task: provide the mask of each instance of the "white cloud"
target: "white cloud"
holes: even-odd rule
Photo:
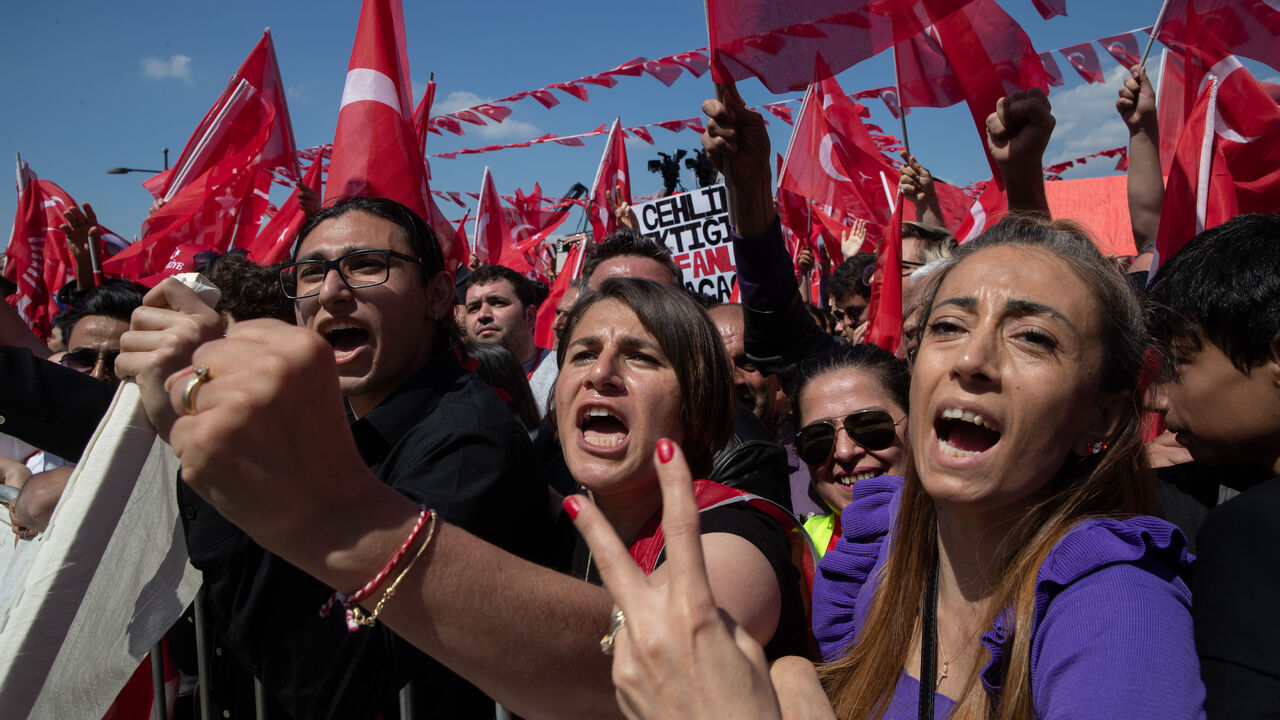
[[[1055,91],[1050,98],[1057,123],[1049,146],[1046,151],[1045,165],[1072,159],[1098,151],[1128,145],[1128,131],[1115,109],[1115,101],[1127,70],[1117,65],[1106,76],[1106,82],[1098,84],[1084,84],[1065,91]]]
[[[143,58],[141,62],[141,72],[144,77],[160,80],[170,78],[176,78],[182,80],[188,84],[194,84],[190,68],[191,57],[180,54],[174,54],[167,58],[153,57]]]
[[[477,136],[484,139],[521,141],[534,138],[543,133],[536,125],[516,119],[513,114],[500,123],[494,123],[492,119],[486,118],[487,123],[484,127],[463,123],[467,136]],[[442,99],[437,98],[432,110],[432,116],[446,114],[477,105],[492,102],[491,98],[483,98],[469,91],[454,91]],[[421,91],[425,91],[425,84],[419,89],[415,86],[415,90],[421,97]]]
[[[1262,78],[1259,82],[1275,84],[1280,84],[1280,76],[1271,76],[1273,77]]]

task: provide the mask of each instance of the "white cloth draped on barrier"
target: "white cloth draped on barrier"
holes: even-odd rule
[[[200,584],[200,574],[189,564],[173,486],[179,464],[170,447],[157,437],[144,412],[136,384],[122,383],[70,479],[47,528],[24,569],[4,575],[20,577],[0,610],[0,716],[14,718],[100,718],[140,663],[192,601]]]

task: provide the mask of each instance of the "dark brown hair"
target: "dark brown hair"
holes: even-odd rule
[[[733,431],[735,414],[731,366],[719,333],[703,309],[681,289],[641,279],[611,278],[603,283],[597,291],[584,290],[567,317],[561,342],[557,350],[557,365],[563,367],[568,345],[577,325],[592,306],[606,300],[618,301],[635,313],[641,325],[655,340],[674,368],[681,394],[680,422],[684,436],[683,449],[694,475],[705,477],[710,470],[715,456],[728,440]]]

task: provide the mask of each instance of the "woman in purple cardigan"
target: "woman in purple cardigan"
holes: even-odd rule
[[[842,718],[1201,718],[1204,695],[1194,648],[1187,581],[1191,559],[1181,534],[1167,522],[1139,515],[1147,506],[1151,476],[1142,450],[1138,382],[1145,347],[1139,305],[1122,278],[1078,228],[1013,216],[965,246],[922,293],[925,313],[913,369],[909,413],[911,457],[905,478],[886,477],[860,482],[843,517],[844,535],[821,563],[813,597],[814,632],[828,662],[817,671],[797,658],[774,665],[772,686],[754,648],[690,601],[698,596],[696,573],[682,574],[683,587],[652,587],[624,569],[606,580],[628,621],[618,640],[614,674],[624,709],[643,708],[632,716],[691,717],[709,693],[725,692],[720,713],[768,717],[782,707],[798,717],[797,706]],[[671,666],[739,669],[694,673],[684,698],[672,674],[657,669]],[[609,543],[588,516],[582,524],[590,541]]]

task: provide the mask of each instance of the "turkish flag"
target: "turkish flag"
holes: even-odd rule
[[[569,250],[564,264],[551,287],[548,296],[539,306],[535,322],[534,339],[537,347],[550,348],[555,346],[554,326],[556,308],[571,283],[581,275],[584,240],[573,245]]]
[[[197,127],[173,167],[144,181],[143,185],[154,197],[168,201],[226,157],[236,155],[254,143],[260,126],[271,123],[270,137],[262,148],[261,167],[280,174],[296,182],[301,174],[298,169],[296,148],[284,89],[271,36],[267,30]]]
[[[61,213],[76,204],[69,194],[52,182],[38,179],[27,163],[19,159],[17,167],[18,197],[12,233],[7,249],[4,277],[17,284],[17,291],[6,300],[15,307],[23,321],[42,342],[47,342],[52,328],[52,321],[59,311],[54,296],[63,285],[75,277],[75,264],[66,246],[65,235],[57,228],[66,221]]]
[[[1220,224],[1238,214],[1233,183],[1221,150],[1216,141],[1215,122],[1220,81],[1210,77],[1182,131],[1166,186],[1152,269],[1153,273],[1161,263],[1172,257],[1193,237],[1204,230]]]
[[[590,191],[590,207],[589,218],[594,239],[600,241],[618,228],[613,210],[621,202],[631,203],[631,191],[629,179],[629,167],[623,134],[620,127],[620,119],[616,118],[609,131],[608,137],[598,170]]]
[[[836,74],[914,35],[974,0],[807,0],[803,2],[781,2],[777,0],[706,0],[711,70],[715,82],[723,83],[755,76],[774,94],[805,88],[812,77],[816,58],[820,55]]]
[[[892,353],[896,353],[901,344],[903,316],[902,297],[902,219],[904,199],[900,190],[895,198],[895,207],[884,234],[877,246],[875,271],[872,283],[866,341]]]
[[[1053,87],[1061,87],[1064,83],[1064,79],[1062,73],[1050,52],[1042,52],[1037,55],[1042,63],[1044,69],[1049,78],[1049,84]]]
[[[1228,55],[1208,66],[1195,104],[1180,133],[1168,179],[1157,242],[1158,261],[1166,261],[1192,237],[1241,213],[1270,213],[1280,206],[1280,108],[1267,91],[1234,56]],[[1198,67],[1212,59],[1191,49],[1187,67]]]
[[[411,87],[404,32],[401,0],[364,0],[345,83],[326,186],[325,204],[330,205],[343,198],[355,196],[376,196],[396,200],[413,210],[436,229],[447,271],[452,273],[465,259],[465,250],[443,234],[430,197],[422,148],[413,125],[413,108],[409,94]]]
[[[1123,34],[1101,38],[1098,41],[1109,54],[1126,69],[1140,63],[1141,55],[1137,39],[1132,33],[1123,33]]]
[[[568,217],[570,210],[575,206],[571,203],[563,202],[553,206],[545,206],[540,185],[535,183],[533,192],[527,196],[517,188],[512,208],[504,208],[514,247],[519,252],[526,253],[539,247],[551,232],[558,228]]]
[[[1161,41],[1170,45],[1190,46],[1219,57],[1229,54],[1244,56],[1264,63],[1280,71],[1280,43],[1275,42],[1280,33],[1280,3],[1271,0],[1168,0],[1161,26],[1156,29]]]
[[[1070,64],[1087,83],[1103,83],[1105,79],[1099,59],[1091,44],[1084,43],[1064,48],[1060,51]]]
[[[305,222],[306,218],[299,204],[299,191],[295,189],[272,218],[258,233],[256,238],[247,248],[252,259],[260,265],[268,265],[282,262],[288,257],[299,230]],[[319,154],[312,162],[303,178],[302,183],[319,194],[322,189],[322,179],[323,155]]]
[[[938,101],[954,99],[956,87],[969,106],[982,146],[986,151],[986,119],[994,111],[998,100],[1020,90],[1038,87],[1047,93],[1051,78],[1044,68],[1030,39],[1020,25],[993,0],[976,0],[962,9],[939,21],[928,31],[933,44],[916,43],[926,46],[931,60],[929,66],[914,66],[909,72],[948,91],[935,93]],[[916,57],[908,53],[898,53],[899,67]],[[988,159],[997,182],[1002,183],[998,169],[988,153]],[[949,70],[932,55],[937,52],[945,56]],[[904,106],[909,104],[904,86]]]
[[[485,166],[474,232],[474,252],[482,264],[503,264],[504,247],[508,244],[510,235],[502,210],[501,201],[492,178],[489,167]]]
[[[838,222],[846,224],[855,217],[868,222],[868,236],[874,240],[889,217],[889,188],[896,185],[899,172],[881,152],[863,123],[857,105],[847,97],[835,79],[820,64],[816,79],[805,95],[779,175],[779,195],[786,191],[815,204],[830,209],[829,214]],[[804,238],[811,233],[812,220],[805,205],[786,202],[782,204],[783,222]],[[839,234],[836,234],[836,250],[831,257],[839,257]]]
[[[963,243],[976,237],[1003,218],[1008,213],[1008,204],[1006,192],[994,182],[988,180],[985,184],[977,200],[973,202],[968,214],[955,233],[958,240]]]
[[[252,245],[268,205],[266,190],[269,186],[270,174],[260,171],[255,161],[271,134],[270,124],[261,126],[255,143],[239,154],[223,159],[177,194],[144,221],[142,239],[102,264],[104,272],[133,280],[160,272],[178,245],[185,244],[209,245],[220,251]]]

